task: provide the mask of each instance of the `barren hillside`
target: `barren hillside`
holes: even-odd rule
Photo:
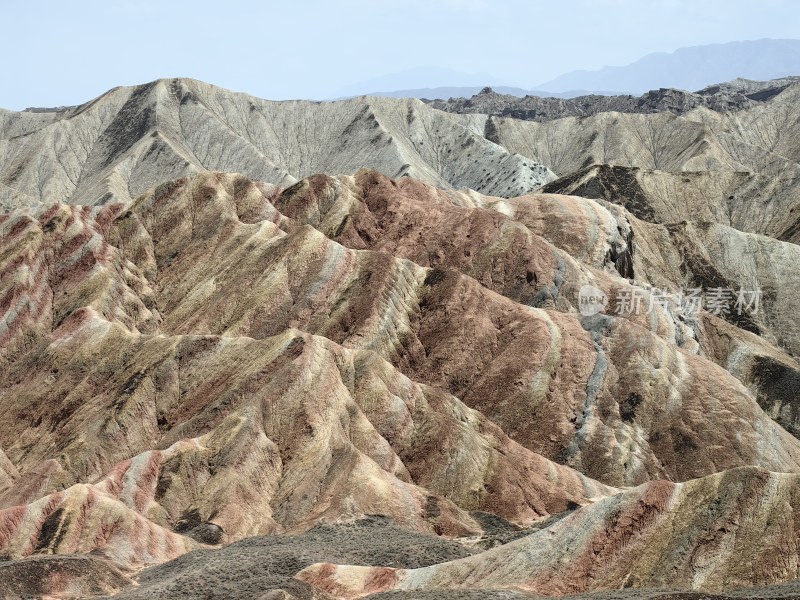
[[[582,598],[793,597],[800,577],[800,410],[800,249],[797,228],[796,86],[729,112],[707,108],[647,114],[610,112],[538,122],[479,114],[451,114],[412,100],[360,98],[336,103],[268,102],[189,80],[161,80],[148,85],[116,89],[81,107],[0,114],[0,176],[11,212],[0,215],[0,596],[10,598],[428,598],[534,598],[580,594]],[[688,310],[684,291],[731,290],[728,304]],[[759,290],[760,305],[737,305],[734,290]],[[586,312],[587,290],[602,306]]]
[[[351,173],[362,167],[376,168],[391,176],[408,175],[442,187],[467,187],[490,193],[509,195],[525,193],[555,178],[547,168],[521,156],[514,155],[468,130],[455,118],[415,100],[364,97],[335,103],[300,101],[271,102],[188,79],[172,79],[128,88],[116,88],[85,105],[52,111],[0,112],[0,189],[2,205],[9,207],[46,204],[53,201],[81,204],[95,204],[131,200],[158,183],[207,170],[240,172],[255,179],[285,186],[314,173]]]

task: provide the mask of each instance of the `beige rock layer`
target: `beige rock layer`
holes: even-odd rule
[[[302,571],[297,577],[341,598],[359,598],[371,593],[392,590],[410,591],[512,588],[550,596],[632,587],[717,592],[799,578],[797,505],[800,500],[800,482],[797,475],[770,473],[751,468],[735,470],[680,484],[652,482],[581,509],[545,529],[511,543],[468,558],[412,570],[316,564]]]
[[[408,179],[397,182],[366,170],[348,178],[313,177],[282,193],[238,175],[212,173],[157,186],[128,208],[115,203],[99,208],[55,205],[36,219],[20,215],[3,221],[9,228],[0,248],[2,327],[0,436],[6,485],[0,487],[2,551],[17,559],[35,552],[100,552],[127,567],[161,562],[200,544],[219,544],[255,535],[306,530],[316,524],[362,514],[385,514],[405,528],[451,535],[474,535],[482,528],[468,512],[480,509],[526,525],[577,506],[605,506],[645,492],[614,489],[664,479],[683,481],[732,469],[723,479],[742,486],[756,477],[735,468],[752,465],[767,471],[800,472],[800,442],[763,412],[781,399],[753,383],[753,356],[770,356],[789,365],[787,356],[764,340],[749,345],[743,331],[703,314],[699,323],[681,322],[671,308],[633,317],[581,317],[575,309],[577,284],[594,283],[610,291],[631,284],[620,276],[635,221],[612,207],[572,197],[545,195],[508,200],[434,189]],[[738,346],[748,346],[750,362],[733,362]],[[686,509],[699,518],[710,499]],[[695,489],[664,483],[651,483],[652,489]],[[708,356],[736,371],[739,380]]]
[[[252,178],[286,186],[310,174],[352,172],[367,165],[391,176],[409,175],[443,187],[467,187],[511,195],[527,192],[556,177],[547,168],[527,158],[509,152],[461,124],[456,116],[440,112],[417,100],[363,97],[339,102],[286,101],[272,102],[189,79],[165,79],[138,86],[116,88],[83,105],[50,112],[16,112],[0,110],[0,208],[37,207],[57,201],[74,204],[95,204],[116,201],[129,202],[149,188],[172,179],[208,170],[243,172]]]

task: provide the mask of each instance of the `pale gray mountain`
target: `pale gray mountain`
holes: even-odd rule
[[[700,220],[728,225],[742,230],[800,244],[800,114],[797,110],[800,86],[794,79],[772,83],[736,82],[714,86],[698,97],[731,98],[726,94],[741,94],[745,101],[735,110],[713,110],[706,106],[688,106],[656,112],[663,102],[656,102],[643,114],[608,111],[579,117],[571,116],[538,122],[471,112],[461,115],[464,124],[510,151],[545,164],[562,178],[545,186],[544,191],[575,194],[612,201],[630,209],[636,216],[649,222],[666,224]],[[480,110],[496,101],[496,95],[486,94],[486,99],[477,96],[465,110]],[[745,97],[742,92],[754,95],[757,99]],[[669,95],[659,96],[666,103]],[[461,110],[456,104],[448,109]]]
[[[800,160],[797,103],[800,88],[795,77],[768,82],[737,80],[691,94],[665,89],[639,97],[586,97],[575,100],[506,97],[486,89],[472,99],[427,105],[415,99],[359,98],[330,103],[300,101],[270,102],[190,80],[163,80],[131,88],[117,88],[80,107],[0,113],[0,206],[33,208],[56,199],[87,204],[128,201],[162,181],[207,170],[225,170],[284,187],[312,173],[348,173],[368,165],[390,176],[408,175],[444,188],[457,187],[505,197],[527,193],[549,183],[547,190],[579,194],[623,204],[647,222],[666,223],[702,219],[796,243],[800,240],[799,216]],[[539,122],[490,115],[542,110]],[[552,118],[579,110],[580,117]],[[591,166],[616,165],[599,171]]]
[[[535,87],[559,92],[577,89],[615,89],[637,94],[660,87],[672,87],[685,90],[696,90],[718,81],[724,81],[740,77],[760,80],[776,78],[800,73],[800,39],[761,39],[681,48],[671,53],[662,52],[650,54],[626,66],[608,66],[596,71],[581,70],[570,72]]]
[[[84,204],[106,203],[113,200],[128,202],[159,182],[208,170],[233,171],[284,187],[314,173],[351,173],[366,165],[393,177],[410,176],[444,188],[470,188],[492,194],[508,196],[529,192],[556,177],[545,167],[519,155],[513,155],[462,124],[459,117],[438,111],[415,99],[359,98],[333,103],[302,101],[270,102],[189,79],[171,79],[133,87],[116,88],[85,105],[48,111],[39,109],[21,112],[0,111],[0,207],[29,206],[56,201]]]

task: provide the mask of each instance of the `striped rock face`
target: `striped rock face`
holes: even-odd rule
[[[641,258],[635,251],[641,224],[620,208],[572,196],[530,195],[509,200],[431,187],[409,178],[391,180],[370,170],[349,177],[313,176],[282,191],[235,174],[209,173],[160,185],[127,206],[52,206],[37,217],[3,217],[0,273],[0,555],[19,560],[32,555],[94,553],[126,569],[158,564],[196,548],[225,544],[253,536],[294,534],[363,515],[386,515],[405,530],[458,537],[487,535],[479,510],[539,532],[487,552],[482,568],[444,564],[416,572],[311,566],[301,577],[326,592],[352,597],[379,590],[448,587],[518,587],[551,594],[681,582],[685,587],[712,590],[791,579],[798,557],[794,533],[769,533],[787,558],[777,560],[755,536],[756,526],[788,520],[797,504],[792,473],[800,473],[800,441],[785,428],[794,423],[793,402],[758,376],[768,357],[790,382],[796,360],[774,342],[705,313],[689,319],[668,302],[648,312],[615,315],[615,299],[653,259],[654,234]],[[590,285],[611,300],[596,314],[581,312],[581,289]],[[723,513],[740,524],[711,531]],[[753,561],[759,569],[731,566],[732,556]],[[632,563],[649,551],[641,569]]]
[[[712,592],[772,582],[776,579],[793,580],[800,576],[796,541],[800,532],[795,509],[800,498],[800,478],[796,475],[770,473],[746,467],[680,484],[661,481],[649,483],[583,508],[547,528],[516,541],[475,556],[418,569],[403,570],[380,567],[338,566],[323,562],[302,570],[297,577],[338,597],[357,598],[372,593],[393,590],[489,589],[512,588],[549,596],[556,596],[627,587],[684,589],[701,589]]]
[[[233,92],[192,79],[162,79],[147,84],[113,89],[80,106],[44,111],[0,111],[0,211],[27,207],[38,211],[56,200],[72,204],[106,204],[112,202],[129,202],[159,183],[212,170],[241,172],[252,178],[278,185],[289,185],[318,172],[349,173],[366,166],[394,176],[408,175],[441,187],[467,188],[511,196],[527,192],[557,178],[549,168],[526,156],[507,151],[452,115],[436,110],[416,99],[363,97],[334,102],[295,101],[277,102]]]

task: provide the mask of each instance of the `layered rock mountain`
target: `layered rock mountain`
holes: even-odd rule
[[[794,243],[800,242],[798,220],[800,213],[798,188],[800,179],[797,151],[800,128],[800,117],[795,108],[799,87],[793,83],[779,93],[751,107],[733,111],[718,111],[701,107],[675,114],[665,111],[648,114],[617,112],[600,112],[591,116],[558,118],[539,122],[481,114],[462,114],[465,123],[507,149],[547,164],[560,178],[543,186],[539,191],[572,194],[609,201],[623,206],[641,220],[666,226],[676,226],[683,222],[716,223],[749,233],[759,234]]]
[[[796,85],[760,96],[769,86],[733,84],[754,97],[735,111],[699,107],[678,114],[609,112],[537,122],[482,114],[450,114],[414,100],[359,98],[337,103],[268,102],[189,80],[161,80],[148,85],[116,89],[81,107],[0,114],[0,176],[7,212],[0,219],[0,594],[9,597],[336,598],[601,596],[606,591],[637,597],[715,593],[791,597],[800,561],[795,523],[800,456],[800,326],[800,248],[797,235]],[[684,290],[732,290],[727,305],[687,311]],[[735,305],[735,290],[759,290],[760,305]],[[599,310],[585,311],[586,290],[606,300]]]
[[[285,186],[314,173],[351,173],[362,167],[374,167],[391,176],[408,175],[441,187],[468,187],[490,193],[512,195],[527,192],[555,178],[547,168],[522,156],[514,155],[478,136],[456,120],[414,99],[357,98],[333,103],[302,101],[271,102],[188,79],[171,79],[130,87],[116,88],[84,105],[47,111],[0,112],[0,199],[3,207],[40,206],[56,200],[76,204],[101,204],[116,201],[129,202],[157,183],[207,170],[240,172],[252,178]]]
[[[476,556],[413,569],[335,565],[320,562],[301,571],[297,577],[338,597],[353,598],[389,590],[416,591],[451,589],[486,589],[509,588],[553,596],[629,587],[670,588],[677,581],[686,582],[687,587],[718,591],[753,584],[753,564],[759,564],[760,577],[797,577],[797,568],[793,563],[797,532],[793,506],[797,504],[797,476],[765,473],[755,470],[739,470],[681,484],[661,482],[644,485],[576,512],[545,529]],[[762,490],[771,489],[767,502]]]
[[[632,286],[617,257],[628,253],[634,273],[648,260],[648,230],[617,206],[571,196],[533,195],[510,200],[436,188],[410,178],[395,180],[365,169],[352,176],[307,178],[283,191],[240,175],[213,173],[175,180],[151,189],[131,205],[54,205],[35,218],[21,214],[4,217],[3,260],[2,416],[0,432],[5,486],[0,490],[0,549],[23,569],[49,568],[32,558],[55,554],[100,556],[105,589],[127,588],[133,570],[204,548],[256,536],[295,534],[363,515],[382,514],[404,530],[459,537],[492,535],[481,515],[489,513],[524,529],[571,510],[587,519],[666,480],[723,477],[731,486],[748,485],[752,464],[766,481],[781,480],[769,472],[800,472],[800,442],[778,423],[794,424],[794,399],[780,397],[747,364],[769,357],[789,374],[800,372],[795,359],[763,332],[759,337],[706,313],[688,321],[670,304],[646,313],[585,317],[577,310],[580,286],[591,283],[613,295]],[[316,566],[297,576],[323,593],[351,594],[350,588],[333,589]],[[768,566],[761,579],[740,575],[742,586],[785,581],[795,574]],[[710,509],[714,496],[690,496],[697,514]],[[758,507],[773,496],[770,485],[759,488]],[[618,585],[610,578],[578,592]],[[762,561],[756,546],[736,551]],[[689,587],[723,589],[697,578]],[[637,586],[661,585],[658,578],[640,578]],[[723,332],[740,350],[718,343]],[[684,545],[666,550],[687,559]],[[565,543],[563,552],[580,552],[579,547]],[[641,235],[641,252],[629,247]]]
[[[38,211],[53,200],[84,204],[129,202],[150,187],[176,177],[211,170],[234,171],[284,188],[313,173],[352,173],[362,167],[374,167],[390,177],[408,175],[439,187],[468,188],[487,194],[511,197],[538,190],[575,193],[623,204],[644,220],[665,224],[702,220],[795,242],[798,238],[798,115],[795,109],[798,87],[794,77],[765,82],[735,81],[710,87],[695,94],[664,89],[640,97],[588,97],[574,100],[504,97],[486,92],[467,100],[434,105],[451,113],[447,114],[415,100],[365,97],[330,103],[265,101],[191,80],[160,80],[147,85],[116,89],[80,107],[0,113],[0,206]],[[540,103],[527,114],[513,104],[525,101]]]
[[[555,193],[579,195],[583,197],[606,200],[623,206],[639,219],[650,223],[670,225],[686,222],[714,223],[728,226],[743,232],[750,232],[800,244],[800,225],[797,220],[800,177],[795,177],[795,169],[788,167],[784,178],[744,171],[669,172],[637,167],[614,166],[603,164],[581,169],[546,185],[541,191]]]

